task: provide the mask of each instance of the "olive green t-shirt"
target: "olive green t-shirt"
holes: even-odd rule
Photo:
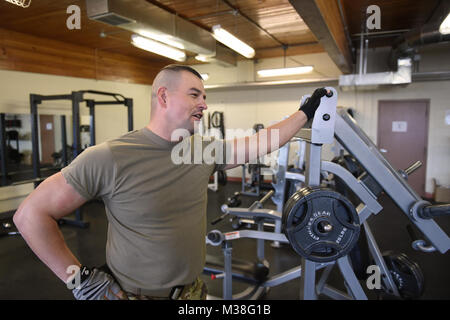
[[[206,223],[207,193],[209,178],[214,171],[223,167],[211,162],[198,164],[180,163],[179,159],[172,160],[181,149],[174,143],[163,139],[146,128],[128,133],[119,138],[88,148],[82,153],[68,166],[61,171],[66,181],[86,199],[100,198],[104,201],[108,222],[106,253],[107,263],[119,283],[128,287],[155,290],[191,283],[203,271],[206,249],[205,243]],[[175,147],[178,152],[171,152]]]

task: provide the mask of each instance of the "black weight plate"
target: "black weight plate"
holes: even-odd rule
[[[406,266],[407,270],[411,272],[413,277],[414,284],[409,291],[413,291],[406,296],[416,299],[420,297],[423,293],[424,289],[424,277],[419,265],[415,262],[410,259],[405,253],[401,253],[398,255],[398,259],[402,261],[402,263]]]
[[[423,294],[424,288],[424,276],[418,264],[414,262],[403,253],[386,252],[383,256],[387,266],[398,289],[401,298],[406,299],[417,299]]]
[[[289,241],[293,249],[300,255],[311,261],[320,262],[327,262],[334,261],[348,253],[354,246],[358,240],[360,228],[359,219],[356,211],[353,205],[344,197],[340,194],[332,190],[323,188],[312,188],[306,187],[293,194],[286,203],[282,218],[283,230]],[[320,224],[330,227],[330,230],[320,230],[319,225]]]

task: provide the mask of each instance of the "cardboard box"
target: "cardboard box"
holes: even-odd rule
[[[438,186],[435,191],[435,201],[438,202],[450,203],[450,188],[446,187]]]
[[[434,192],[434,199],[437,203],[438,202],[450,203],[450,188],[448,187],[438,185],[437,181],[434,179],[433,178]]]

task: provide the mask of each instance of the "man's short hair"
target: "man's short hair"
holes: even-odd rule
[[[161,69],[161,71],[167,70],[176,72],[185,71],[189,72],[193,74],[201,80],[203,80],[202,76],[194,69],[189,66],[176,64],[170,64]]]

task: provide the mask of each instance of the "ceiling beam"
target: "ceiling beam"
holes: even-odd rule
[[[312,43],[307,43],[292,45],[287,46],[285,50],[281,47],[261,48],[256,48],[256,54],[255,58],[260,59],[272,58],[276,57],[291,56],[308,54],[321,53],[325,51],[323,47],[317,42],[310,42]]]
[[[292,5],[333,61],[341,71],[345,74],[351,73],[353,68],[349,44],[346,38],[344,27],[336,0],[288,0]]]

